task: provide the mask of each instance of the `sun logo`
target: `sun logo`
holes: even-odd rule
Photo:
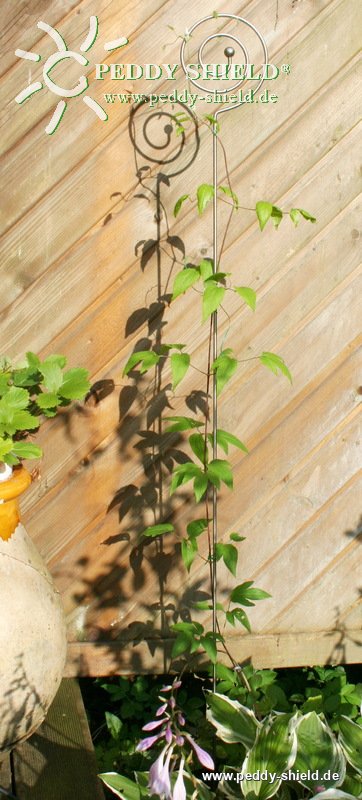
[[[88,52],[96,41],[98,33],[98,16],[90,16],[89,32],[80,47],[80,53],[68,50],[67,46],[63,38],[57,30],[41,20],[37,23],[37,27],[48,34],[54,40],[58,50],[48,58],[43,67],[43,76],[44,84],[38,80],[25,88],[14,99],[19,104],[23,103],[46,86],[50,92],[62,98],[72,98],[82,95],[88,88],[89,84],[86,76],[82,75],[76,85],[72,89],[67,89],[54,82],[50,76],[51,70],[63,60],[72,60],[84,67],[88,66],[89,60],[82,54]],[[57,129],[67,108],[67,102],[62,99],[58,103],[49,123],[44,131],[51,136]],[[100,104],[86,94],[82,100],[98,117],[102,121],[107,121],[108,116]],[[14,54],[21,59],[36,62],[41,61],[41,56],[37,53],[17,49]],[[104,48],[107,52],[111,52],[126,45],[129,40],[125,37],[120,37],[119,39],[105,43]]]

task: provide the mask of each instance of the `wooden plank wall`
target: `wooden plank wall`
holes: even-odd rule
[[[189,124],[183,152],[175,157],[181,141],[173,131],[167,144],[169,118],[142,109],[134,117],[133,133],[127,104],[108,107],[109,121],[102,124],[79,99],[69,105],[59,130],[51,137],[43,132],[55,106],[54,97],[44,90],[19,107],[13,98],[28,83],[39,78],[44,60],[54,50],[51,38],[35,27],[39,18],[57,27],[75,52],[87,34],[90,14],[98,14],[100,35],[89,57],[90,82],[96,62],[177,63],[181,33],[197,19],[214,11],[243,15],[265,34],[272,62],[291,64],[291,74],[276,81],[279,100],[275,105],[249,105],[223,116],[221,136],[227,152],[232,183],[244,206],[252,207],[258,199],[269,199],[285,208],[301,206],[316,214],[317,225],[301,224],[296,230],[285,220],[278,231],[259,231],[254,215],[240,210],[228,233],[223,268],[258,291],[256,315],[231,300],[228,319],[220,316],[220,331],[245,363],[222,395],[219,426],[233,429],[248,445],[250,456],[232,454],[237,490],[221,493],[220,532],[239,530],[244,536],[238,578],[254,580],[273,596],[250,611],[253,635],[230,635],[236,656],[264,667],[359,660],[360,472],[359,351],[360,316],[358,45],[361,16],[361,0],[228,0],[196,0],[192,5],[166,0],[51,0],[1,3],[3,102],[1,132],[3,202],[0,335],[1,351],[18,358],[27,350],[65,353],[71,365],[87,365],[95,382],[114,381],[114,390],[101,399],[45,425],[39,437],[45,449],[40,476],[23,502],[24,521],[46,559],[63,594],[69,622],[68,675],[162,670],[169,643],[168,623],[187,616],[188,603],[208,587],[202,561],[187,578],[172,538],[165,540],[163,553],[157,556],[154,544],[137,549],[137,535],[152,519],[158,490],[157,413],[184,413],[186,395],[204,388],[202,376],[192,369],[175,395],[168,389],[155,401],[152,382],[122,379],[124,362],[135,347],[148,347],[155,329],[168,341],[187,342],[199,370],[205,363],[207,327],[200,324],[197,294],[191,294],[170,309],[160,304],[158,286],[166,292],[183,246],[189,260],[211,255],[212,233],[211,210],[198,220],[189,205],[175,222],[170,213],[176,199],[211,178],[211,136],[202,125],[198,153],[195,127]],[[267,348],[284,356],[294,376],[292,388],[251,358]],[[181,532],[193,512],[187,492],[164,503],[165,513]],[[177,458],[177,438],[162,438],[164,484]],[[123,52],[105,56],[102,43],[126,34],[131,42]],[[109,82],[92,82],[89,94],[102,103],[104,91],[121,91]],[[15,58],[16,46],[42,53],[41,65]],[[220,567],[220,597],[231,581]],[[217,41],[207,60],[216,61],[221,47]],[[161,233],[160,247],[143,248]],[[158,189],[162,212],[157,222],[156,196]],[[140,82],[133,90],[149,91],[149,84]],[[170,84],[157,83],[157,91],[170,91]],[[219,181],[226,182],[222,161]],[[181,75],[175,86],[186,88]],[[201,401],[194,392],[190,404]],[[169,387],[167,367],[162,374]]]

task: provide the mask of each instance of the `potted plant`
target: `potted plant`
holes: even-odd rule
[[[41,448],[31,440],[45,420],[56,415],[63,408],[84,397],[90,387],[87,370],[80,368],[66,369],[66,357],[52,354],[42,361],[34,354],[29,352],[23,365],[14,365],[6,358],[0,358],[0,552],[2,568],[0,587],[0,755],[31,735],[43,720],[60,684],[66,656],[66,627],[60,596],[35,546],[20,521],[18,502],[20,496],[31,483],[32,477],[22,463],[24,459],[36,459],[42,456]]]

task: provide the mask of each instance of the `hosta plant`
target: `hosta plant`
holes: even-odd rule
[[[36,459],[42,457],[42,449],[31,440],[47,417],[54,417],[61,409],[70,405],[72,401],[82,399],[90,388],[87,370],[82,368],[65,369],[67,360],[63,355],[50,355],[42,361],[33,352],[28,352],[24,364],[14,364],[6,357],[0,358],[0,465],[7,465],[10,469],[24,459]]]
[[[312,711],[306,714],[272,712],[260,720],[251,709],[220,693],[209,693],[207,697],[207,718],[216,730],[216,734],[226,745],[237,744],[240,748],[240,767],[231,769],[226,764],[216,777],[220,780],[216,793],[217,797],[244,797],[248,800],[267,800],[274,796],[286,800],[294,797],[345,798],[362,796],[362,728],[347,717],[340,716],[335,732],[330,728],[323,715]]]

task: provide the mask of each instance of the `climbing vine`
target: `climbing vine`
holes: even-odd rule
[[[233,468],[228,456],[230,449],[235,448],[247,454],[249,449],[234,433],[215,426],[212,416],[211,385],[214,377],[216,381],[216,395],[220,396],[241,365],[232,347],[220,346],[216,358],[212,358],[212,338],[215,315],[223,312],[227,315],[227,302],[230,295],[235,294],[254,313],[258,297],[252,287],[240,285],[231,272],[223,271],[222,264],[229,218],[218,258],[214,265],[212,258],[203,258],[197,263],[191,263],[185,258],[181,268],[174,277],[170,302],[171,309],[184,294],[192,292],[200,307],[199,314],[200,324],[209,326],[203,370],[193,365],[191,355],[183,343],[161,341],[157,335],[150,349],[133,352],[128,359],[123,370],[123,376],[141,375],[156,369],[160,377],[168,361],[174,392],[192,367],[203,373],[196,388],[204,390],[206,401],[204,411],[193,415],[164,416],[162,420],[163,430],[166,434],[179,434],[186,438],[183,462],[174,467],[168,489],[170,497],[184,486],[191,483],[197,513],[203,505],[203,514],[198,513],[188,524],[180,542],[182,559],[188,573],[196,559],[203,559],[209,571],[210,583],[209,599],[192,603],[195,611],[214,611],[214,630],[208,630],[196,620],[178,621],[170,626],[175,636],[172,651],[172,660],[184,655],[204,654],[214,667],[214,674],[220,651],[226,654],[235,667],[236,663],[227,645],[224,633],[225,624],[232,626],[240,625],[250,631],[251,625],[246,609],[271,596],[251,580],[246,580],[233,587],[226,602],[217,602],[213,572],[215,563],[222,560],[232,576],[236,578],[240,543],[245,539],[238,531],[221,531],[220,541],[213,543],[211,530],[213,521],[212,500],[224,485],[230,492],[234,487]],[[301,207],[285,211],[271,202],[258,201],[254,209],[242,207],[231,183],[225,149],[219,136],[219,122],[208,114],[201,122],[217,139],[224,155],[227,184],[217,186],[218,198],[230,206],[230,216],[244,211],[255,214],[262,232],[269,221],[277,229],[286,215],[296,227],[302,219],[314,224],[315,218]],[[214,185],[203,183],[197,188],[195,197],[186,192],[178,198],[173,210],[174,219],[178,217],[187,203],[192,203],[200,217],[214,198]],[[265,350],[256,357],[262,365],[277,375],[284,375],[291,383],[292,377],[288,366],[279,354]],[[160,508],[159,518],[141,532],[144,539],[158,539],[177,532]],[[176,133],[181,135],[189,118],[181,112],[174,117]],[[208,557],[203,557],[200,544],[204,535],[207,539]]]

